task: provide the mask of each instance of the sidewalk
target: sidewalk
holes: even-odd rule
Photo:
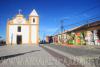
[[[68,45],[64,44],[61,46],[66,46],[72,48],[78,48],[91,49],[100,49],[100,45]]]

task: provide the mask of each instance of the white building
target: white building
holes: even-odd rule
[[[34,10],[30,13],[29,18],[27,21],[21,13],[20,15],[20,11],[18,15],[16,15],[16,17],[11,20],[8,20],[7,23],[6,38],[6,43],[9,44],[38,44],[39,42],[39,17],[36,11]]]

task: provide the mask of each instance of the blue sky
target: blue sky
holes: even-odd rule
[[[4,40],[6,37],[6,23],[8,22],[6,22],[9,17],[10,19],[18,14],[18,10],[20,9],[22,10],[22,14],[24,14],[24,15],[28,20],[28,16],[33,9],[37,9],[36,10],[38,13],[40,17],[40,36],[42,39],[44,35],[52,35],[60,26],[60,20],[64,18],[66,18],[65,22],[64,20],[65,29],[69,29],[67,28],[69,24],[71,24],[84,20],[86,20],[93,17],[100,16],[100,0],[0,0],[0,36],[2,36]],[[71,27],[70,27],[68,28],[73,28]],[[80,23],[82,23],[81,21]]]

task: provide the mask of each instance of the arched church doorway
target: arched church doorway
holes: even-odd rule
[[[17,35],[17,42],[18,46],[20,44],[22,44],[22,35]]]

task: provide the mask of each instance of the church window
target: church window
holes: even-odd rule
[[[21,32],[21,26],[18,26],[18,32]]]
[[[33,24],[35,22],[35,18],[33,18]]]

